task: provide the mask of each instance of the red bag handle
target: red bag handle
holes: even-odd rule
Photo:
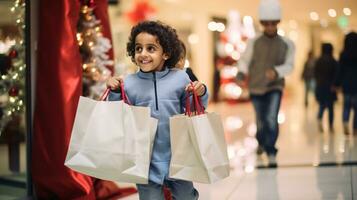
[[[190,100],[190,96],[189,92],[186,91],[186,100],[185,111],[185,115],[191,116],[192,115],[191,111]]]
[[[122,82],[120,85],[121,93],[121,95],[122,99],[125,103],[130,104],[130,103],[124,89],[124,85]],[[107,88],[104,92],[100,99],[100,101],[102,101],[108,97],[110,90],[110,88]]]
[[[192,101],[194,106],[194,110],[192,114],[191,110],[190,101],[189,95],[190,96],[189,92],[186,92],[186,108],[185,115],[192,116],[194,114],[198,115],[203,114],[204,114],[204,107],[202,105],[201,99],[194,90],[192,92],[193,98],[192,96]],[[193,89],[193,83],[191,81],[191,85]]]
[[[109,94],[110,88],[107,88],[102,95],[99,100],[102,101],[107,98],[108,94]]]

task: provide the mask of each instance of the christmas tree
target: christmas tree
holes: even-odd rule
[[[17,121],[24,114],[25,110],[25,71],[26,67],[25,58],[25,45],[24,40],[25,20],[24,16],[25,12],[25,2],[21,0],[16,0],[14,4],[10,9],[12,13],[17,17],[16,22],[18,33],[15,38],[6,37],[4,42],[11,45],[7,51],[2,53],[4,54],[0,54],[0,76],[1,74],[0,81],[0,136],[3,131],[10,121],[15,120]]]
[[[100,20],[97,20],[94,13],[95,5],[94,0],[83,0],[81,8],[80,16],[77,29],[77,40],[80,47],[80,52],[82,57],[83,69],[83,95],[88,96],[94,98],[98,98],[103,92],[105,88],[105,81],[112,73],[111,69],[114,63],[109,57],[107,53],[112,47],[109,39],[104,37],[102,33],[102,29]]]

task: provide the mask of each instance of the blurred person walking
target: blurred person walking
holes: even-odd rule
[[[333,56],[333,48],[332,44],[328,43],[323,43],[321,47],[321,56],[317,59],[314,72],[315,76],[316,84],[315,95],[319,105],[319,108],[317,116],[318,122],[318,127],[320,132],[323,132],[323,126],[322,122],[323,114],[327,107],[329,115],[328,118],[330,132],[334,132],[333,124],[334,118],[334,103],[337,99],[336,92],[334,85],[336,79],[336,75],[338,67],[338,63]]]
[[[304,102],[305,107],[309,106],[308,105],[308,99],[309,93],[314,91],[315,89],[314,70],[315,63],[316,59],[315,59],[312,51],[309,51],[307,59],[304,65],[304,68],[301,77],[304,82],[305,87]]]
[[[189,77],[191,81],[198,81],[198,79],[193,72],[193,71],[189,66],[185,66],[186,62],[186,58],[187,50],[185,45],[183,41],[181,39],[180,41],[180,46],[182,50],[179,60],[176,64],[175,67],[179,68],[177,69],[185,70],[185,71]]]
[[[295,48],[293,42],[287,38],[277,34],[277,26],[281,19],[281,6],[277,0],[262,0],[259,9],[259,18],[260,22],[263,27],[263,33],[248,41],[247,47],[238,64],[239,70],[240,71],[237,77],[240,82],[248,74],[248,83],[250,95],[255,111],[257,128],[256,139],[258,140],[259,146],[257,150],[257,154],[261,154],[265,151],[269,157],[269,166],[276,166],[275,158],[278,150],[275,145],[279,134],[279,129],[277,120],[283,89],[285,84],[284,77],[290,73],[293,69]]]
[[[336,82],[336,85],[342,87],[343,95],[343,125],[345,134],[349,134],[349,123],[350,113],[353,108],[354,113],[353,122],[353,134],[357,136],[357,75],[357,32],[351,32],[345,36],[344,47],[341,53],[339,63],[339,69]]]

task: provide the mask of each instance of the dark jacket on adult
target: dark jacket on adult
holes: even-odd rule
[[[336,85],[338,86],[342,86],[343,92],[343,93],[352,95],[356,95],[357,93],[357,33],[353,32],[351,33],[346,35],[345,44],[344,50],[342,52],[340,56],[339,65],[339,69],[336,81]]]
[[[330,44],[323,44],[322,49],[322,55],[317,59],[314,72],[315,76],[316,84],[316,88],[315,92],[317,100],[321,103],[327,103],[336,100],[336,92],[332,90],[336,80],[336,74],[338,69],[338,65],[337,61],[333,58],[332,53],[332,45]]]
[[[312,58],[308,58],[304,65],[304,67],[303,71],[302,76],[301,76],[304,81],[309,81],[314,79],[314,73],[315,61],[316,61],[315,59],[311,57]]]

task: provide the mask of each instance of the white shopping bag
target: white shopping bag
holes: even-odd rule
[[[177,115],[170,118],[170,126],[171,148],[172,154],[169,172],[169,177],[203,183],[212,183],[229,176],[229,161],[227,153],[227,147],[224,136],[224,131],[221,119],[219,115],[214,113],[204,113],[201,105],[198,102],[195,107],[197,108],[201,107],[201,111],[197,112],[198,115],[190,116],[191,114],[186,112],[186,115]],[[189,110],[189,106],[186,106],[186,111]]]
[[[65,161],[65,165],[74,170],[88,175],[102,179],[115,181],[135,183],[148,183],[149,168],[151,156],[151,150],[157,126],[157,119],[150,118],[150,108],[129,105],[123,101],[98,101],[84,97],[80,97],[67,156]]]

